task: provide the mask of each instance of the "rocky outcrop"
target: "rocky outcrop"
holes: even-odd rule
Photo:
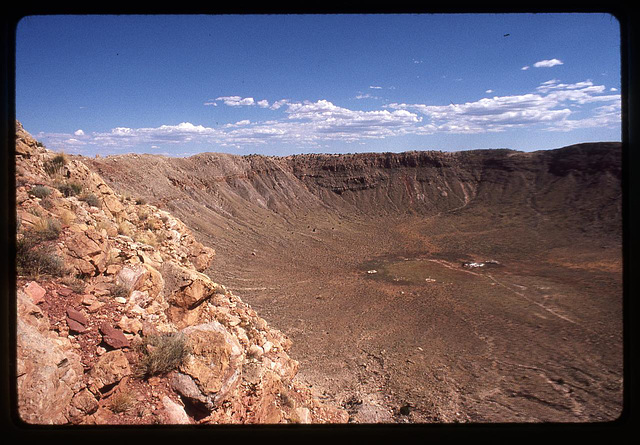
[[[35,140],[17,123],[16,141],[18,308],[18,404],[20,417],[29,424],[242,423],[347,422],[347,412],[319,402],[295,377],[299,364],[288,355],[291,341],[264,321],[258,314],[229,290],[202,272],[209,267],[216,252],[198,242],[187,227],[172,215],[131,196],[119,195],[80,159],[51,152]],[[161,343],[170,337],[175,343]]]

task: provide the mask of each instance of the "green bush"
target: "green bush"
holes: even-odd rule
[[[143,377],[147,377],[159,374],[163,374],[178,368],[190,352],[183,334],[177,333],[164,333],[144,336],[137,349],[142,356],[138,364],[138,374]]]
[[[41,185],[37,185],[32,188],[29,192],[29,194],[35,197],[43,199],[47,197],[52,193],[50,189],[46,187]]]

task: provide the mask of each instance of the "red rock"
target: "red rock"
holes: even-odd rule
[[[32,281],[27,284],[24,288],[24,292],[29,296],[34,304],[38,304],[44,302],[44,295],[46,294],[46,290],[36,283],[37,282]]]
[[[111,347],[115,349],[119,349],[125,347],[129,347],[129,342],[122,331],[114,327],[107,323],[103,323],[100,327],[100,331],[102,334],[104,343]]]
[[[85,326],[88,325],[88,320],[85,315],[81,312],[70,307],[68,307],[66,313],[67,311],[67,317]]]
[[[86,331],[86,326],[73,319],[67,316],[66,321],[70,331],[73,332],[78,333],[82,333]]]
[[[73,292],[71,289],[62,287],[56,290],[57,294],[61,295],[62,296],[67,297],[73,293]]]

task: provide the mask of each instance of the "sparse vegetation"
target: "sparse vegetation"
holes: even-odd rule
[[[66,276],[60,281],[75,293],[80,294],[84,293],[86,285],[84,281],[75,277],[70,276]]]
[[[116,413],[120,413],[128,411],[134,407],[134,398],[130,392],[125,389],[121,389],[113,394],[109,399],[109,407],[112,412]]]
[[[158,242],[157,238],[155,234],[147,230],[138,233],[134,236],[135,241],[152,246],[153,247],[157,247],[158,243]]]
[[[149,216],[149,209],[142,207],[138,213],[138,217],[140,221],[146,221]]]
[[[16,267],[18,275],[32,277],[37,277],[44,274],[55,276],[63,276],[65,272],[64,263],[62,259],[57,255],[49,247],[38,245],[33,238],[22,238],[17,240],[16,245]]]
[[[75,219],[75,213],[69,210],[65,209],[60,209],[58,210],[59,216],[60,222],[61,222],[63,226],[69,226]]]
[[[135,202],[139,205],[143,205],[147,203],[146,199],[143,197],[138,197]]]
[[[96,195],[92,194],[84,194],[79,197],[80,200],[85,202],[91,206],[99,208],[101,207],[101,204],[99,199]]]
[[[45,197],[47,198],[42,199],[40,203],[41,206],[45,209],[50,210],[54,208],[54,204],[53,200],[49,197]]]
[[[144,225],[145,229],[150,231],[152,232],[156,230],[157,226],[157,222],[151,219],[147,219],[149,220],[146,220]]]
[[[67,158],[65,154],[62,153],[55,156],[51,159],[45,162],[43,167],[46,173],[53,177],[58,176],[62,176],[63,172],[63,169],[67,162]]]
[[[110,288],[111,295],[115,298],[119,297],[126,298],[129,296],[130,289],[126,286],[120,283],[116,283]]]
[[[31,236],[32,234],[36,240],[41,241],[49,241],[57,239],[60,235],[62,228],[60,223],[56,220],[49,218],[41,217],[30,232]]]
[[[183,362],[190,352],[184,335],[177,333],[164,333],[145,336],[137,348],[142,356],[138,364],[137,372],[142,377],[147,377],[159,374],[163,374],[178,368]]]
[[[30,195],[38,198],[43,199],[47,197],[52,193],[50,189],[46,187],[41,185],[37,185],[32,188],[29,192]]]
[[[69,183],[60,183],[56,184],[56,188],[66,197],[74,196],[80,194],[82,190],[82,185],[74,182]]]

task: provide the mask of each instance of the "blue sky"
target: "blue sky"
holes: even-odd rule
[[[449,151],[482,148],[509,148],[526,151],[555,148],[580,142],[621,140],[620,29],[616,18],[604,13],[571,14],[450,14],[248,15],[28,16],[19,21],[16,33],[16,117],[31,134],[51,149],[90,156],[138,152],[185,156],[205,151],[244,154],[346,153],[380,151],[436,150]]]

